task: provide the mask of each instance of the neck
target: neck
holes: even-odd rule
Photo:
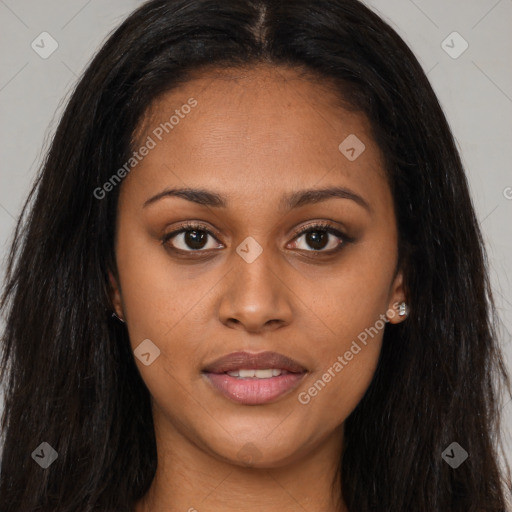
[[[341,483],[337,475],[343,439],[343,425],[317,446],[308,448],[307,452],[290,456],[288,463],[273,464],[269,462],[265,467],[257,467],[225,460],[192,442],[174,430],[159,428],[159,422],[155,424],[158,459],[157,470],[149,491],[136,505],[135,512],[148,512],[158,510],[197,512],[262,512],[295,512],[302,509],[311,512],[348,512],[341,495]]]

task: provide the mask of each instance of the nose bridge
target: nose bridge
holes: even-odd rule
[[[291,307],[289,302],[290,298],[283,280],[275,263],[275,257],[270,249],[264,249],[255,240],[248,237],[237,248],[233,256],[233,271],[227,278],[226,289],[222,296],[219,312],[219,319],[224,323],[244,326],[248,330],[259,330],[270,324],[288,324],[291,320]]]

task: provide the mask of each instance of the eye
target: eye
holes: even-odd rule
[[[300,250],[310,252],[333,253],[339,250],[348,242],[355,240],[341,232],[327,223],[316,223],[305,227],[295,236],[293,244]],[[162,243],[179,252],[201,252],[222,247],[222,244],[216,244],[209,241],[209,238],[216,240],[215,236],[206,225],[194,223],[189,223],[170,233],[164,236]],[[304,242],[313,250],[298,246],[301,238],[304,238]],[[337,237],[338,241],[330,239]],[[328,250],[324,250],[327,246]]]
[[[341,249],[341,247],[345,245],[346,242],[350,242],[352,239],[327,223],[318,223],[304,227],[295,238],[295,243],[296,248],[310,252],[318,252],[331,253]],[[305,239],[302,247],[297,247],[301,238]],[[304,245],[310,246],[313,250],[308,250]],[[332,239],[333,237],[338,238],[338,241]]]
[[[214,243],[213,246],[208,247],[208,237],[215,238],[207,226],[200,224],[186,224],[179,229],[164,236],[162,242],[168,245],[171,240],[176,239],[176,241],[170,244],[172,249],[176,249],[185,252],[197,252],[201,250],[206,250],[218,248]]]

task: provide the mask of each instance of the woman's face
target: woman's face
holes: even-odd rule
[[[365,394],[376,368],[387,314],[393,324],[400,321],[395,304],[404,299],[401,273],[395,274],[397,262],[397,231],[391,192],[386,181],[381,157],[364,116],[343,110],[331,92],[288,69],[261,67],[245,72],[230,70],[196,79],[162,97],[148,113],[140,132],[137,161],[123,183],[119,199],[116,248],[119,282],[114,284],[113,298],[118,315],[125,319],[138,368],[153,398],[153,410],[157,439],[191,444],[210,456],[237,464],[272,468],[293,462],[328,442],[340,449],[344,422]],[[250,360],[250,356],[272,351],[296,362],[295,368],[275,355],[263,360]],[[213,366],[219,358],[244,351],[249,360],[236,356]],[[172,189],[198,189],[202,192],[177,195]],[[236,374],[236,370],[255,370],[259,373]],[[337,193],[314,192],[337,188]]]

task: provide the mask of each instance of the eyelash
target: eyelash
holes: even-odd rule
[[[351,243],[355,241],[355,239],[343,233],[329,224],[324,222],[319,222],[305,226],[294,236],[293,241],[301,237],[301,236],[310,232],[320,231],[324,231],[341,239],[342,241],[336,248],[327,251],[321,250],[310,250],[298,249],[308,253],[312,253],[314,256],[319,255],[332,255],[342,249],[347,243]],[[163,245],[167,245],[171,239],[180,234],[189,231],[201,231],[206,233],[217,240],[217,238],[206,225],[199,223],[186,223],[179,228],[179,229],[165,235],[161,240]],[[200,249],[192,250],[186,250],[170,247],[171,250],[182,253],[199,253],[208,252],[209,250]]]

